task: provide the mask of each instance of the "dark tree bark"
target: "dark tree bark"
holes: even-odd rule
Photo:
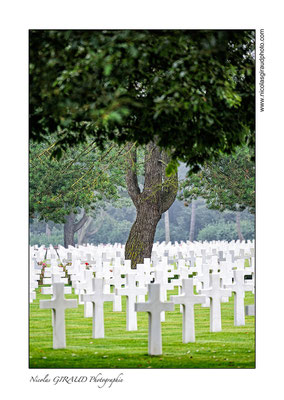
[[[194,199],[192,199],[191,214],[190,230],[189,235],[189,241],[191,241],[191,243],[194,239],[195,229],[196,211],[196,204]]]
[[[238,210],[236,213],[236,223],[238,235],[239,240],[242,240],[240,241],[244,240],[244,238],[241,231],[240,220],[240,213]]]
[[[76,222],[75,221],[75,215],[72,211],[65,219],[64,230],[64,247],[68,249],[68,245],[75,246],[74,237],[75,232],[79,230],[84,225],[88,218],[88,217],[84,212],[84,214],[80,221]]]
[[[136,208],[137,214],[136,219],[131,229],[125,248],[125,258],[131,260],[131,268],[135,269],[138,263],[143,263],[145,257],[150,259],[157,225],[163,213],[169,209],[176,197],[178,186],[178,181],[177,174],[170,177],[165,177],[165,167],[170,159],[153,143],[149,143],[146,148],[145,159],[145,178],[143,191],[141,193],[138,183],[136,171],[136,150],[130,150],[129,154],[126,180],[128,192]],[[131,144],[128,148],[131,149]]]

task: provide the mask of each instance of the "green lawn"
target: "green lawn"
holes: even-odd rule
[[[182,344],[182,315],[179,311],[179,305],[175,305],[175,312],[166,312],[166,321],[162,323],[163,356],[148,356],[148,313],[138,313],[138,331],[126,332],[125,298],[123,295],[123,312],[112,312],[112,303],[105,303],[105,339],[92,339],[92,318],[84,318],[83,305],[79,305],[77,309],[67,309],[65,313],[66,327],[66,349],[52,349],[52,340],[51,310],[39,309],[39,299],[50,299],[51,295],[41,295],[37,289],[37,299],[30,306],[30,368],[152,368],[255,368],[255,345],[254,316],[246,317],[246,325],[242,327],[234,327],[234,305],[232,296],[228,303],[222,303],[222,332],[216,333],[209,333],[210,309],[195,305],[195,325],[196,343]],[[254,304],[254,295],[251,293],[246,293],[245,304]],[[68,298],[77,298],[75,294],[64,296]],[[177,291],[168,291],[168,295],[177,294]]]

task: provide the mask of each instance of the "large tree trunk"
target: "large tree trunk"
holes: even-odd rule
[[[236,213],[236,223],[238,235],[239,240],[242,240],[240,241],[244,240],[244,238],[241,231],[240,220],[240,213],[238,210]]]
[[[75,246],[74,239],[74,233],[75,235],[74,227],[74,223],[75,217],[74,213],[72,213],[65,217],[64,232],[64,247],[67,248],[68,248],[69,245],[74,246]]]
[[[170,207],[175,200],[178,188],[177,175],[169,177],[165,177],[165,167],[170,159],[153,143],[147,145],[145,156],[145,178],[143,191],[141,193],[138,183],[136,172],[136,151],[129,144],[129,150],[128,167],[126,181],[129,194],[137,210],[137,215],[134,224],[131,229],[125,248],[125,259],[131,259],[131,268],[136,268],[137,263],[143,263],[145,258],[150,258],[157,224],[161,218],[162,214]]]
[[[196,204],[194,199],[192,199],[191,214],[190,230],[189,235],[189,241],[191,241],[191,243],[194,239],[195,229],[196,211]]]
[[[151,254],[157,225],[162,215],[153,207],[148,207],[147,205],[143,205],[137,209],[137,214],[136,219],[132,227],[126,244],[125,251],[125,258],[131,260],[131,264],[132,268],[136,268],[137,263],[143,263],[145,258],[150,258]]]
[[[164,215],[165,215],[165,240],[166,244],[170,242],[171,238],[170,240],[170,230],[169,215],[169,211],[167,210]]]
[[[88,218],[88,216],[84,213],[83,218],[82,216],[81,220],[76,223],[75,222],[75,215],[72,211],[68,216],[65,217],[64,232],[64,247],[68,249],[68,245],[75,246],[74,236],[76,231],[80,229],[84,225]]]

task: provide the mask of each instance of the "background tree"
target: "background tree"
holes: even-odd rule
[[[29,209],[31,217],[38,216],[40,220],[51,221],[64,224],[64,246],[74,245],[74,236],[75,232],[82,228],[88,219],[87,213],[95,206],[96,201],[106,198],[112,198],[117,196],[117,188],[125,183],[123,181],[124,171],[119,164],[119,160],[118,156],[119,150],[114,148],[103,154],[94,148],[93,144],[86,147],[81,145],[76,149],[69,149],[59,161],[50,155],[48,148],[45,144],[39,144],[31,143],[30,148],[30,173],[29,180],[30,188],[29,192],[30,198],[30,204]],[[84,211],[78,220],[75,219],[81,207]]]
[[[180,199],[186,201],[199,197],[205,199],[209,208],[224,210],[241,211],[247,208],[251,213],[255,213],[255,164],[251,160],[251,153],[250,149],[246,147],[242,147],[237,149],[235,153],[229,156],[225,155],[221,156],[218,161],[205,163],[200,172],[187,178],[180,184],[181,192],[179,196]]]
[[[131,156],[127,174],[127,188],[137,210],[137,216],[126,245],[126,257],[131,259],[134,267],[146,257],[150,257],[156,226],[162,214],[173,203],[176,193],[175,187],[177,159],[185,161],[194,172],[206,161],[215,159],[222,153],[230,153],[236,146],[247,142],[251,145],[255,139],[252,133],[254,126],[254,31],[186,31],[182,30],[142,31],[117,30],[113,31],[30,31],[30,114],[31,140],[43,141],[50,133],[57,132],[57,138],[52,147],[53,154],[59,156],[63,150],[83,142],[90,136],[96,145],[102,148],[111,140],[120,143],[147,145],[148,160],[145,164],[145,180],[142,193],[138,185],[135,169],[135,155]],[[167,159],[168,164],[167,173],[173,173],[172,179],[163,177],[165,166],[160,162]],[[166,185],[172,181],[171,187]]]
[[[104,201],[103,218],[100,214],[99,202],[96,203],[96,209],[89,214],[92,218],[92,222],[88,228],[83,242],[97,245],[101,243],[120,243],[125,244],[128,238],[131,227],[135,221],[136,217],[136,209],[131,200],[126,204],[120,204],[120,200],[122,196],[120,192],[120,198],[114,202],[110,201]],[[229,241],[238,239],[238,235],[236,227],[236,212],[232,211],[225,211],[221,212],[217,210],[207,208],[205,200],[200,198],[194,201],[196,205],[195,212],[196,216],[195,221],[195,235],[194,240],[227,240]],[[191,207],[185,207],[183,201],[176,199],[168,211],[170,219],[171,229],[171,240],[173,244],[176,241],[187,241],[189,237],[191,214]],[[30,241],[31,245],[37,244],[52,245],[64,244],[63,224],[57,224],[52,221],[47,222],[52,233],[48,239],[45,233],[45,222],[35,218],[30,220]],[[241,232],[246,240],[254,238],[254,224],[255,220],[254,215],[245,210],[240,213],[240,218]],[[162,217],[157,225],[154,242],[161,242],[165,241],[165,227],[164,218]],[[18,240],[17,229],[15,229],[14,234],[10,240]],[[75,242],[79,244],[79,230],[74,236]],[[99,231],[92,233],[97,229],[95,228],[99,227]]]
[[[239,212],[247,208],[251,213],[255,213],[255,167],[254,163],[251,159],[251,151],[248,147],[237,148],[235,153],[231,155],[224,155],[214,162],[206,162],[200,172],[185,179],[181,184],[181,188],[182,192],[179,196],[180,199],[185,200],[185,205],[189,201],[193,202],[195,198],[200,197],[206,200],[208,207],[213,209],[236,211],[236,221],[239,240],[243,240],[243,236],[241,231],[240,218]]]
[[[155,142],[159,147],[169,150],[173,160],[177,158],[187,163],[194,171],[205,161],[218,157],[220,152],[229,153],[247,140],[253,144],[254,118],[254,67],[254,31],[244,30],[153,30],[127,30],[81,31],[31,30],[30,38],[30,138],[41,142],[50,132],[60,132],[53,152],[58,155],[68,147],[83,142],[90,135],[97,145],[103,146],[107,140],[114,140],[119,143],[134,142],[141,144]]]

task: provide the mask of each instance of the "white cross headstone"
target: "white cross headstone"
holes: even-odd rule
[[[65,284],[65,282],[62,282],[62,278],[57,274],[52,274],[52,277],[50,278],[45,278],[51,280],[51,286],[41,288],[41,294],[48,295],[53,295],[54,285],[54,283],[58,283],[61,282]],[[72,294],[72,289],[73,288],[64,286],[64,294]],[[54,314],[52,310],[52,326],[54,326]]]
[[[162,347],[161,324],[161,312],[166,311],[174,311],[174,303],[170,302],[162,302],[161,299],[160,284],[148,284],[148,301],[144,303],[135,303],[135,312],[148,312],[148,318],[149,322],[148,331],[148,351],[149,355],[158,355],[162,354]]]
[[[114,294],[106,293],[104,291],[104,278],[92,278],[92,293],[84,294],[82,296],[82,300],[84,301],[93,303],[93,338],[104,338],[104,302],[114,301]]]
[[[209,288],[210,280],[210,268],[209,264],[205,263],[202,263],[201,270],[202,268],[202,273],[196,277],[197,281],[202,285],[201,289],[207,289]],[[203,302],[202,307],[210,307],[210,298],[208,297],[206,297],[206,299],[204,303]]]
[[[138,283],[138,287],[146,287],[147,284],[151,283],[152,277],[150,274],[150,271],[148,266],[143,264],[137,264],[137,271],[136,280]],[[145,295],[138,295],[137,297],[137,301],[140,302],[145,302]]]
[[[226,288],[231,290],[234,294],[234,326],[240,326],[245,325],[245,310],[244,303],[245,291],[253,291],[253,285],[245,283],[244,279],[245,271],[243,270],[234,270],[234,283],[229,285],[225,285]]]
[[[206,296],[199,295],[195,295],[194,292],[193,278],[182,279],[182,290],[181,295],[170,296],[171,301],[175,304],[181,304],[183,307],[183,343],[195,342],[195,332],[194,309],[194,304],[203,304],[206,300]]]
[[[178,294],[181,294],[182,283],[183,279],[187,279],[189,274],[189,270],[188,267],[182,266],[179,265],[184,265],[184,263],[178,263],[179,266],[178,267],[176,271],[176,275],[180,276],[179,277],[172,280],[171,282],[173,285],[178,287]],[[183,313],[183,307],[181,304],[180,308],[180,312]],[[184,261],[183,259],[182,261]]]
[[[137,330],[137,315],[135,311],[135,307],[136,297],[139,295],[147,295],[147,288],[136,287],[136,278],[135,274],[126,274],[126,284],[125,288],[120,288],[115,290],[115,293],[119,295],[126,295],[127,299],[126,308],[126,330],[129,331]]]
[[[110,266],[110,262],[103,262],[103,269],[102,276],[105,280],[104,285],[104,292],[108,294],[110,294],[110,286],[109,281],[113,276],[112,267]],[[100,274],[97,274],[95,275],[99,277]]]
[[[225,285],[229,285],[232,284],[233,276],[234,276],[232,268],[232,264],[225,261],[221,261],[220,264],[220,275],[223,287],[228,287]],[[227,297],[223,297],[222,302],[228,302],[229,300],[229,298]]]
[[[205,295],[210,298],[210,332],[218,332],[222,330],[221,323],[221,301],[222,297],[227,296],[231,296],[231,291],[227,289],[222,289],[220,282],[220,274],[210,274],[210,281],[208,289],[201,289],[200,293]]]
[[[84,273],[84,278],[82,281],[78,282],[75,283],[75,288],[81,290],[79,291],[83,291],[83,294],[81,294],[81,300],[83,295],[92,292],[92,284],[93,272],[90,270],[85,270]],[[93,316],[93,310],[92,303],[90,302],[85,301],[84,304],[84,317],[89,318]]]
[[[47,309],[52,309],[53,315],[53,349],[63,348],[67,347],[66,346],[65,321],[65,309],[77,307],[77,299],[68,299],[68,300],[64,298],[64,283],[53,283],[53,296],[51,300],[40,300],[40,308]]]
[[[119,289],[125,284],[126,280],[126,279],[121,277],[120,266],[114,266],[113,269],[113,276],[106,282],[114,286],[114,293],[115,293],[115,289]],[[114,298],[113,307],[113,311],[116,312],[121,312],[122,310],[121,295],[117,294],[116,293]]]

